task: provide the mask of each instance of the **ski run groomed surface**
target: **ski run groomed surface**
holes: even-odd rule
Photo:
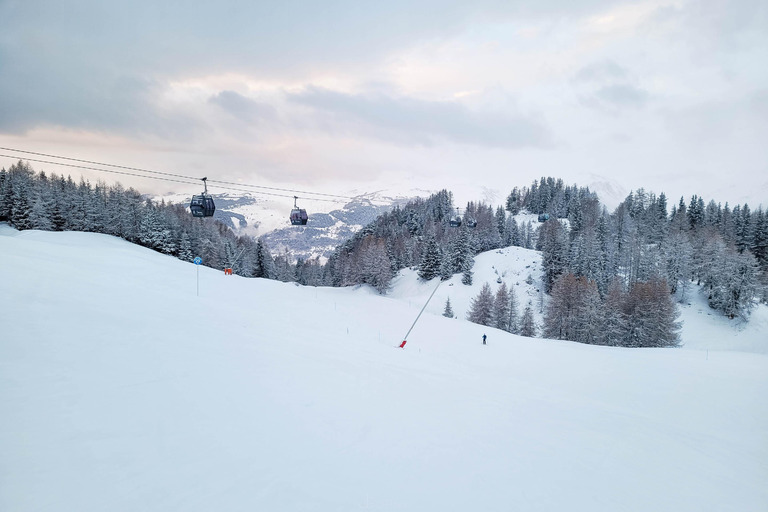
[[[764,305],[755,312],[756,323],[738,331],[725,320],[694,309],[684,310],[683,349],[619,349],[519,337],[463,321],[467,300],[509,260],[536,253],[511,251],[478,256],[473,291],[443,284],[401,351],[397,347],[435,283],[418,283],[410,270],[400,274],[390,295],[382,297],[366,287],[344,289],[308,288],[280,282],[225,276],[222,272],[185,263],[108,236],[82,233],[19,232],[0,224],[0,499],[2,511],[366,511],[718,511],[763,512],[768,509],[768,356],[755,340],[768,340]],[[445,297],[450,296],[459,320],[440,317]],[[697,347],[695,333],[709,337]]]

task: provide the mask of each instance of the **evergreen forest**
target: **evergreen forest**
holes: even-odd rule
[[[524,335],[616,346],[674,346],[680,341],[676,302],[686,302],[692,292],[704,293],[711,308],[735,321],[747,321],[754,305],[767,299],[768,253],[768,220],[762,206],[753,210],[747,205],[725,205],[696,196],[669,204],[666,196],[640,189],[630,194],[610,213],[590,189],[564,184],[562,180],[544,176],[529,186],[512,189],[502,206],[470,201],[457,212],[451,192],[443,189],[427,198],[417,198],[378,217],[337,248],[326,262],[316,259],[294,261],[289,254],[272,255],[264,240],[238,236],[218,220],[193,218],[185,205],[158,203],[132,188],[85,181],[33,171],[29,164],[22,161],[0,171],[0,219],[19,229],[96,232],[112,235],[189,262],[198,255],[208,267],[231,268],[236,275],[297,282],[304,285],[343,286],[366,284],[385,294],[399,269],[416,268],[421,279],[445,278],[461,273],[463,284],[473,284],[473,258],[478,253],[512,245],[542,251],[543,287],[548,297],[542,304],[543,326],[534,325],[531,303],[520,312],[513,289],[501,288],[494,294],[489,286],[483,286],[468,315],[468,320]]]

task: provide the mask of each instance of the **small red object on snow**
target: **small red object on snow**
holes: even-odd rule
[[[405,344],[406,344],[407,340],[403,340],[403,341],[400,345],[399,347],[402,348],[404,348]]]

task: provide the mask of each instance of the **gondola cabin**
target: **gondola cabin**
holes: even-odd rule
[[[450,217],[449,222],[449,226],[452,227],[460,227],[462,224],[462,218],[460,215],[460,210],[457,206],[456,210],[456,214]]]
[[[303,209],[296,208],[291,210],[290,219],[292,225],[306,225],[308,220],[308,216],[307,211]]]
[[[202,178],[205,188],[203,194],[193,196],[189,206],[191,212],[194,217],[213,217],[215,210],[215,204],[213,199],[207,192],[207,184],[206,182],[207,178]]]
[[[294,207],[291,211],[290,216],[290,221],[292,225],[306,225],[308,220],[308,215],[305,209],[302,209],[297,206],[296,202],[298,198],[297,196],[294,196],[295,201],[294,203]]]
[[[543,213],[538,215],[538,222],[544,222],[550,219],[550,215],[546,213]]]
[[[215,209],[214,201],[210,195],[197,195],[193,196],[189,207],[194,217],[210,217],[214,215]]]

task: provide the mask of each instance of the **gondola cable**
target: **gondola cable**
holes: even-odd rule
[[[94,167],[71,164],[46,160],[36,159],[14,155],[0,154],[0,157],[25,160],[33,162],[49,164],[115,174],[184,184],[193,185],[201,179],[180,175],[175,175],[168,173],[162,173],[158,171],[147,171],[135,168],[116,166],[115,167],[154,173],[178,177],[194,181],[183,181],[179,179],[165,178],[154,176],[107,169],[102,169]],[[248,190],[241,188],[217,185],[217,188],[227,190],[239,192],[287,198],[293,198],[298,196],[273,193],[256,190]],[[304,198],[311,201],[319,201],[337,203],[342,199],[354,199],[350,197],[340,196],[332,196],[340,198],[337,200],[309,197]],[[248,186],[257,187],[256,185],[246,185]],[[207,180],[212,182],[215,180]]]
[[[95,165],[110,167],[114,168],[185,179],[196,181],[200,178],[165,172],[107,163],[43,153],[4,147],[0,147],[0,150],[34,155]],[[230,185],[283,192],[288,192],[294,195],[269,194],[261,191],[262,194],[291,198],[298,194],[308,200],[323,200],[318,198],[308,197],[306,196],[319,196],[350,200],[355,199],[349,196],[296,190],[243,183],[214,180],[207,180],[211,183]],[[46,161],[12,155],[0,155],[0,157],[17,158],[38,162],[105,172],[111,172],[131,176],[153,178],[148,176],[107,170],[84,166],[74,165],[61,162]],[[244,192],[257,192],[255,191],[230,188],[229,190],[236,190]],[[228,189],[227,187],[216,186],[220,188]]]

